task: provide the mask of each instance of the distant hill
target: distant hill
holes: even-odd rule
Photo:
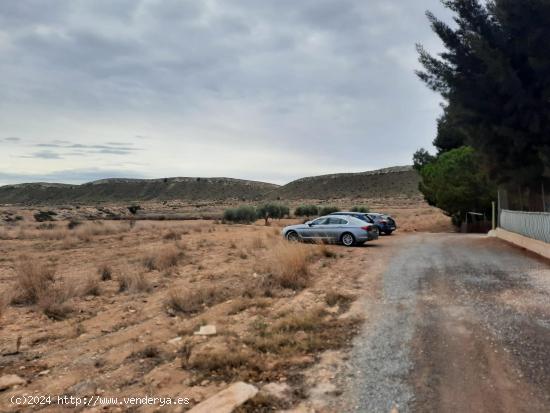
[[[230,199],[253,200],[261,199],[265,194],[277,188],[278,185],[262,182],[225,178],[175,178],[153,179],[116,179],[99,180],[79,185],[36,183],[9,185],[0,187],[0,203],[7,204],[52,204],[110,202],[183,199],[190,200],[225,200]]]
[[[297,200],[302,199],[365,198],[377,198],[401,196],[414,196],[419,194],[418,188],[419,176],[411,166],[403,166],[358,173],[346,173],[325,175],[302,178],[281,186],[269,183],[228,178],[175,178],[153,179],[105,179],[78,185],[47,183],[34,183],[0,186],[0,204],[68,204],[73,203],[88,204],[100,202],[124,202],[157,200],[226,201],[224,200],[255,201],[266,199]]]
[[[315,176],[298,179],[276,189],[269,194],[269,198],[288,199],[320,199],[343,198],[380,198],[394,196],[412,196],[419,195],[418,185],[420,180],[418,173],[410,166],[398,166],[373,171],[356,173],[345,173]]]

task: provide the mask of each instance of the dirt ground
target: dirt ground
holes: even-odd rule
[[[275,221],[267,228],[261,221],[253,225],[227,225],[214,221],[84,221],[71,228],[67,217],[55,216],[59,221],[38,223],[33,220],[34,209],[3,208],[24,218],[0,225],[0,376],[15,374],[26,383],[0,392],[0,411],[59,411],[58,405],[17,406],[9,402],[13,395],[65,395],[115,397],[152,395],[189,398],[189,405],[174,407],[144,406],[136,407],[106,406],[100,411],[183,411],[225,388],[230,383],[241,380],[255,385],[262,391],[239,410],[255,412],[291,409],[295,407],[325,411],[329,400],[341,391],[334,386],[334,378],[359,327],[366,316],[357,298],[378,293],[380,275],[392,251],[384,245],[401,233],[428,228],[430,219],[435,231],[449,227],[443,214],[422,205],[394,210],[401,231],[362,247],[349,248],[333,245],[290,245],[281,239],[280,229],[296,220]],[[215,325],[217,334],[210,336],[195,335],[202,325]],[[32,287],[20,281],[31,278]]]

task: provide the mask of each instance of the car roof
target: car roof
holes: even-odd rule
[[[362,212],[344,211],[338,211],[340,212],[335,212],[328,215],[334,216],[332,215],[344,215],[346,216],[355,214],[358,215],[367,215],[367,213]]]

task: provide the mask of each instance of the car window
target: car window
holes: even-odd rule
[[[328,218],[319,218],[313,221],[312,220],[312,225],[323,225],[327,223]]]
[[[332,217],[328,218],[328,224],[331,225],[345,225],[348,223],[345,219],[341,218]]]

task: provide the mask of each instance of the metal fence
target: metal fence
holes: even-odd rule
[[[527,212],[506,210],[502,209],[500,213],[500,227],[506,230],[520,234],[527,237],[550,243],[550,213],[538,212]]]

